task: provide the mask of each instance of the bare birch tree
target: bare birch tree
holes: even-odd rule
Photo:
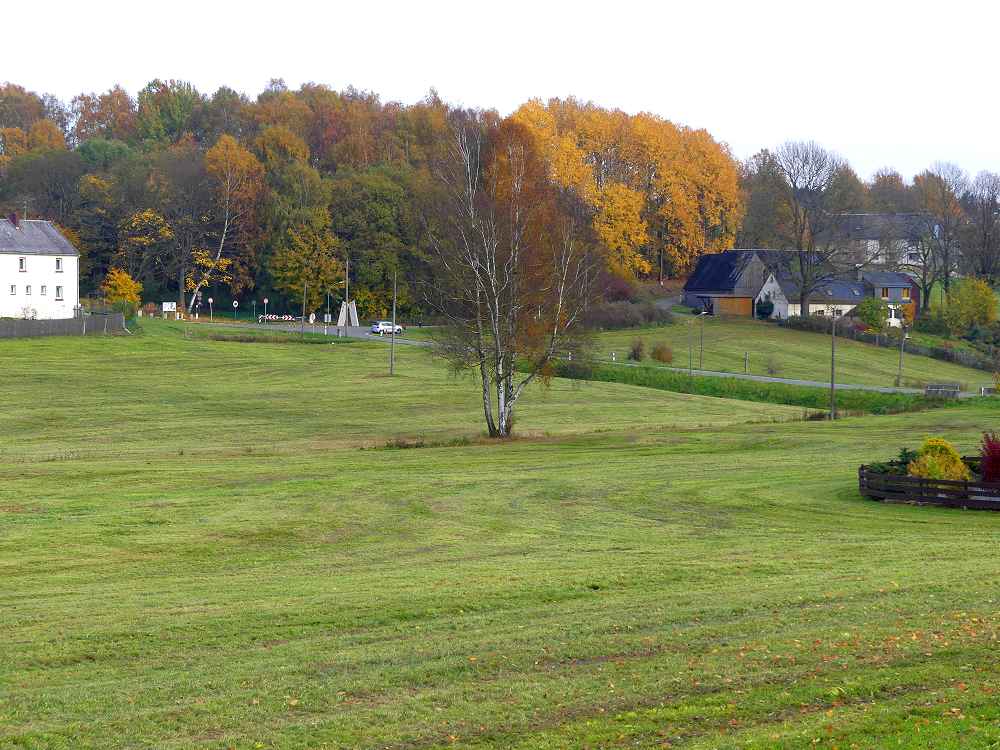
[[[844,193],[839,188],[838,181],[850,172],[850,168],[842,158],[814,142],[786,142],[775,151],[774,160],[783,178],[784,196],[789,212],[785,241],[798,251],[789,269],[799,288],[800,315],[809,315],[809,297],[838,275],[846,263],[857,263],[858,259],[842,235],[840,213],[853,207],[846,202]],[[862,258],[861,265],[869,262],[871,258]]]
[[[434,260],[433,288],[424,298],[446,321],[436,349],[457,370],[472,369],[479,379],[485,423],[490,436],[503,438],[511,435],[515,406],[528,384],[551,373],[554,358],[580,347],[580,324],[597,272],[597,257],[589,240],[590,219],[582,201],[548,181],[545,166],[528,131],[519,124],[484,113],[454,112],[450,140],[432,164],[436,187],[429,203],[427,224]]]

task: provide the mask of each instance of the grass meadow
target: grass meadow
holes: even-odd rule
[[[802,408],[675,393],[621,384],[554,380],[529,391],[518,415],[519,438],[500,444],[481,438],[475,383],[450,373],[421,349],[399,347],[397,376],[387,377],[387,346],[365,342],[311,345],[279,340],[255,343],[185,336],[181,326],[150,320],[134,337],[0,341],[6,393],[0,447],[0,748],[399,748],[989,748],[999,744],[1000,514],[873,503],[857,495],[856,466],[938,433],[973,451],[981,431],[1000,423],[1000,398],[939,410],[827,422],[802,421]]]
[[[690,342],[693,368],[725,372],[744,373],[745,355],[749,353],[749,373],[757,375],[772,375],[783,378],[830,381],[830,337],[824,334],[781,327],[775,324],[750,319],[712,316],[701,318],[684,314],[675,314],[675,322],[632,329],[600,332],[594,335],[592,357],[598,360],[610,360],[613,351],[618,361],[625,361],[633,342],[642,338],[647,363],[652,364],[651,355],[654,345],[665,344],[673,350],[673,367],[688,368]],[[893,387],[898,371],[898,349],[878,347],[864,342],[837,337],[837,381],[844,383]],[[905,354],[904,359],[903,385],[920,388],[930,382],[958,382],[971,389],[992,383],[991,373],[924,356]],[[406,331],[407,338],[426,338],[433,335],[431,328],[411,328]],[[701,348],[701,329],[704,325],[704,346]]]

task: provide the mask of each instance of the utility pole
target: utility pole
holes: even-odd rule
[[[699,362],[699,369],[703,369],[704,334],[704,314],[700,316],[700,339]]]
[[[688,321],[689,366],[689,377],[693,376],[693,349],[692,332],[693,320]]]
[[[830,417],[831,421],[836,419],[835,370],[835,355],[836,327],[837,317],[834,312],[832,315],[831,336],[831,365],[830,388]]]
[[[906,331],[905,321],[901,321],[900,330],[900,345],[898,363],[898,370],[895,383],[896,388],[901,387],[902,381],[903,365],[905,341],[907,336]]]
[[[394,375],[394,356],[395,346],[396,324],[397,281],[397,270],[394,268],[393,279],[393,290],[391,342],[390,347],[390,376]]]
[[[303,286],[302,315],[300,321],[300,334],[304,339],[304,325],[306,305],[307,285],[307,281],[304,279]]]

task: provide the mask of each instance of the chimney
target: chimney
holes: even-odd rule
[[[16,212],[9,213],[9,220],[15,229],[19,229],[20,225],[18,217]]]

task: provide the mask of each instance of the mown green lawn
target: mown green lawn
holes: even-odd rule
[[[7,393],[0,446],[0,748],[436,748],[440,747],[927,748],[992,747],[999,741],[1000,515],[872,503],[856,494],[856,466],[935,432],[972,451],[982,428],[997,427],[1000,407],[991,403],[903,415],[804,423],[799,409],[688,396],[613,384],[561,383],[529,393],[518,419],[523,438],[499,445],[479,439],[475,387],[416,350],[400,348],[400,376],[385,377],[387,348],[373,343],[318,345],[225,342],[183,338],[178,327],[149,322],[135,338],[0,341]],[[385,449],[399,439],[437,447]]]

